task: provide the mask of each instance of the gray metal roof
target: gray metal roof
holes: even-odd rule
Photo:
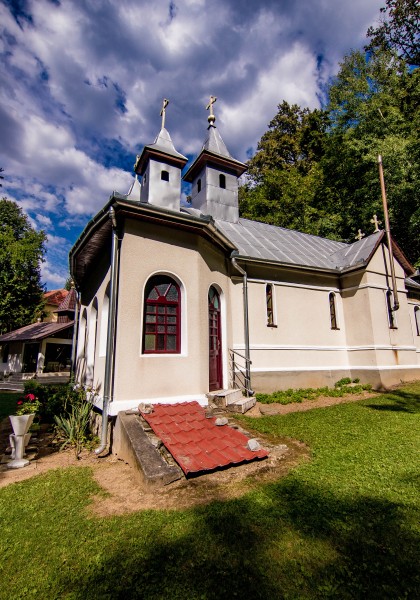
[[[144,149],[156,150],[156,151],[187,161],[188,159],[180,153],[176,151],[169,133],[166,128],[162,128],[156,138],[153,144],[145,145]]]
[[[383,232],[376,233],[352,244],[343,243],[267,224],[240,218],[238,223],[231,223],[219,220],[215,221],[218,229],[235,244],[241,256],[299,266],[303,266],[340,271],[366,261],[374,250]]]
[[[228,158],[232,158],[218,130],[214,125],[210,125],[208,129],[209,132],[202,148],[211,152]]]

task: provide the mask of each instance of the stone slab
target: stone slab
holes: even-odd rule
[[[113,446],[112,449],[113,453],[133,467],[138,475],[142,482],[148,486],[155,487],[166,485],[183,477],[183,473],[179,467],[175,465],[169,465],[164,459],[156,447],[153,446],[142,426],[140,417],[134,414],[128,415],[122,410],[118,414],[114,432]]]

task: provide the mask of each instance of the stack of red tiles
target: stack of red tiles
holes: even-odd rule
[[[197,401],[169,405],[165,404],[155,404],[153,413],[142,415],[186,474],[213,470],[233,464],[237,464],[267,457],[268,453],[264,450],[250,451],[247,447],[248,438],[242,433],[228,425],[220,426],[215,425],[215,418],[206,418],[204,410]]]

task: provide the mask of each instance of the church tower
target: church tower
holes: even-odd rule
[[[180,211],[181,183],[181,171],[189,159],[176,151],[169,133],[165,127],[166,108],[169,102],[166,98],[161,111],[162,121],[161,129],[153,144],[147,145],[143,148],[141,155],[137,157],[133,170],[142,177],[140,189],[140,202],[147,203],[171,210]]]
[[[213,105],[217,98],[211,95],[207,108],[210,112],[208,119],[208,136],[201,151],[184,176],[184,180],[192,183],[191,203],[193,208],[199,209],[202,214],[211,215],[213,218],[235,223],[239,219],[238,196],[238,178],[244,173],[247,168],[245,164],[233,158],[229,153],[220,134],[216,128],[215,123],[216,118],[213,113]]]

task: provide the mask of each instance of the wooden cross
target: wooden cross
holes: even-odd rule
[[[379,231],[379,225],[383,223],[377,219],[377,215],[375,214],[374,213],[372,220],[371,218],[370,222],[375,225],[375,229],[374,231],[375,233]]]
[[[160,114],[160,115],[162,118],[162,130],[165,126],[166,108],[169,103],[169,100],[165,98],[163,101],[162,108]]]
[[[210,115],[209,113],[208,120],[211,125],[212,124],[214,123],[216,119],[213,112],[213,105],[216,101],[217,99],[218,98],[214,96],[210,96],[210,99],[208,105],[206,106],[206,110],[210,110]]]
[[[365,238],[365,236],[364,232],[363,234],[360,228],[358,231],[358,233],[355,237],[355,239],[359,240],[360,241],[364,236]]]

